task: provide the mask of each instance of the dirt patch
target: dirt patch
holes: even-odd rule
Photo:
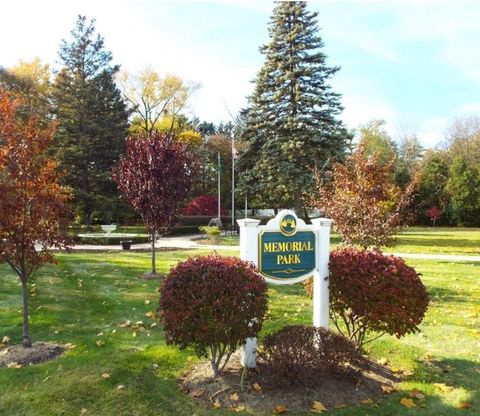
[[[14,345],[8,346],[0,350],[0,367],[5,367],[18,368],[22,366],[30,365],[52,360],[63,354],[63,353],[68,347],[58,344],[43,342],[34,342],[30,348],[25,348],[21,345]]]
[[[270,414],[278,405],[285,406],[290,412],[309,412],[314,401],[320,402],[327,408],[338,408],[363,403],[373,403],[384,394],[384,389],[394,389],[395,384],[399,382],[400,378],[396,376],[387,368],[368,360],[368,369],[363,372],[357,382],[348,381],[333,377],[326,377],[324,381],[320,386],[312,388],[306,387],[293,387],[287,386],[283,389],[269,388],[268,376],[260,366],[256,371],[250,371],[245,375],[242,389],[241,382],[243,369],[240,363],[240,357],[238,353],[233,356],[223,373],[216,379],[211,378],[212,373],[209,362],[200,363],[188,372],[183,375],[179,382],[181,390],[207,407],[221,407],[236,411],[247,409]]]

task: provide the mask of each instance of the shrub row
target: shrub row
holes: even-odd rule
[[[360,354],[361,348],[366,341],[366,332],[387,333],[400,337],[416,331],[425,314],[428,304],[428,296],[418,274],[400,258],[379,253],[349,248],[331,252],[330,271],[330,310],[332,318],[341,335],[323,329],[306,326],[286,327],[275,333],[265,337],[259,356],[269,375],[272,385],[298,384],[311,386],[321,381],[322,372],[355,380],[366,365]],[[164,281],[161,290],[159,313],[168,344],[177,344],[181,348],[192,347],[200,357],[210,355],[214,377],[225,366],[230,356],[245,339],[256,335],[261,329],[267,306],[267,295],[265,281],[252,265],[237,258],[211,255],[190,258],[174,267]]]

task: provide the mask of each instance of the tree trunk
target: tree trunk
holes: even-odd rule
[[[22,278],[21,281],[22,287],[23,309],[23,346],[26,348],[30,348],[32,345],[30,337],[29,328],[29,316],[28,293],[27,279]]]
[[[151,235],[152,243],[152,270],[151,272],[153,275],[156,274],[156,262],[155,245],[156,233],[154,230]]]
[[[303,214],[303,207],[301,199],[300,191],[297,188],[294,192],[294,203],[295,207],[294,207],[297,217],[301,218]]]
[[[91,216],[92,212],[90,204],[92,203],[90,201],[87,196],[87,199],[83,201],[85,204],[83,208],[84,221],[84,225],[89,226],[91,225]],[[88,172],[85,166],[82,175],[82,190],[84,194],[89,196],[89,181]]]

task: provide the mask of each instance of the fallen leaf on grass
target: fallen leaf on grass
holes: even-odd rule
[[[310,411],[310,412],[315,413],[322,413],[326,411],[327,410],[324,405],[320,402],[318,401],[314,401],[312,404]]]
[[[102,373],[102,375],[101,375],[103,379],[107,379],[110,378],[110,374],[108,373]]]
[[[279,404],[281,405],[276,405],[273,411],[274,414],[283,414],[288,412],[288,410],[286,406]]]
[[[252,386],[255,391],[259,393],[263,392],[262,391],[262,388],[260,384],[256,383],[255,382]]]
[[[449,386],[444,383],[434,383],[434,387],[439,390],[443,392],[449,392],[453,390],[454,388],[453,386]]]
[[[117,388],[117,390],[121,390],[125,388],[125,386],[123,385],[118,385]]]
[[[412,408],[416,407],[416,406],[412,399],[410,399],[405,397],[400,400],[400,404],[408,408]]]
[[[218,398],[213,402],[213,407],[217,409],[221,408],[222,406]]]
[[[96,341],[97,348],[98,347],[100,347],[104,345],[105,343],[104,341],[100,340]]]
[[[145,305],[149,305],[151,302],[150,300],[146,300],[144,301]]]
[[[343,404],[337,404],[339,405],[335,405],[334,408],[339,409],[347,407],[347,405]]]
[[[374,402],[374,400],[370,398],[366,398],[366,399],[360,401],[361,404],[373,404]]]
[[[72,349],[76,348],[76,345],[75,345],[71,343],[68,343],[64,345],[67,349]]]
[[[414,389],[410,391],[409,395],[410,397],[422,400],[425,399],[426,396],[423,393],[416,389]]]
[[[245,410],[245,407],[241,405],[238,406],[232,405],[227,408],[227,410],[230,412],[241,412]]]
[[[197,398],[202,396],[205,392],[207,390],[199,388],[194,390],[190,393],[193,397]]]
[[[155,316],[153,312],[151,311],[149,311],[145,313],[145,315],[147,318],[154,319]]]
[[[119,326],[123,328],[125,327],[129,327],[131,325],[131,321],[130,320],[126,320],[124,323],[119,325]]]
[[[15,368],[17,369],[22,367],[22,365],[17,363],[18,362],[9,362],[11,363],[7,363],[7,368]]]
[[[234,401],[238,401],[239,399],[239,397],[237,393],[235,392],[231,394],[230,393],[229,399],[230,397],[230,400]]]
[[[8,344],[11,340],[12,339],[8,336],[4,336],[2,340],[2,344]]]
[[[396,390],[393,386],[387,385],[382,385],[381,388],[383,393],[388,394],[395,392]]]
[[[378,364],[382,365],[386,365],[388,364],[388,360],[384,357],[380,358],[377,362],[378,362]]]

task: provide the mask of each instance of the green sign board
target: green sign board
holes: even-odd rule
[[[280,231],[269,231],[265,230],[261,232],[258,237],[259,258],[258,267],[259,271],[264,275],[272,279],[286,281],[310,274],[315,268],[316,250],[315,233],[312,231],[296,231],[296,223],[292,224],[289,218],[284,218],[282,223],[280,223]]]

